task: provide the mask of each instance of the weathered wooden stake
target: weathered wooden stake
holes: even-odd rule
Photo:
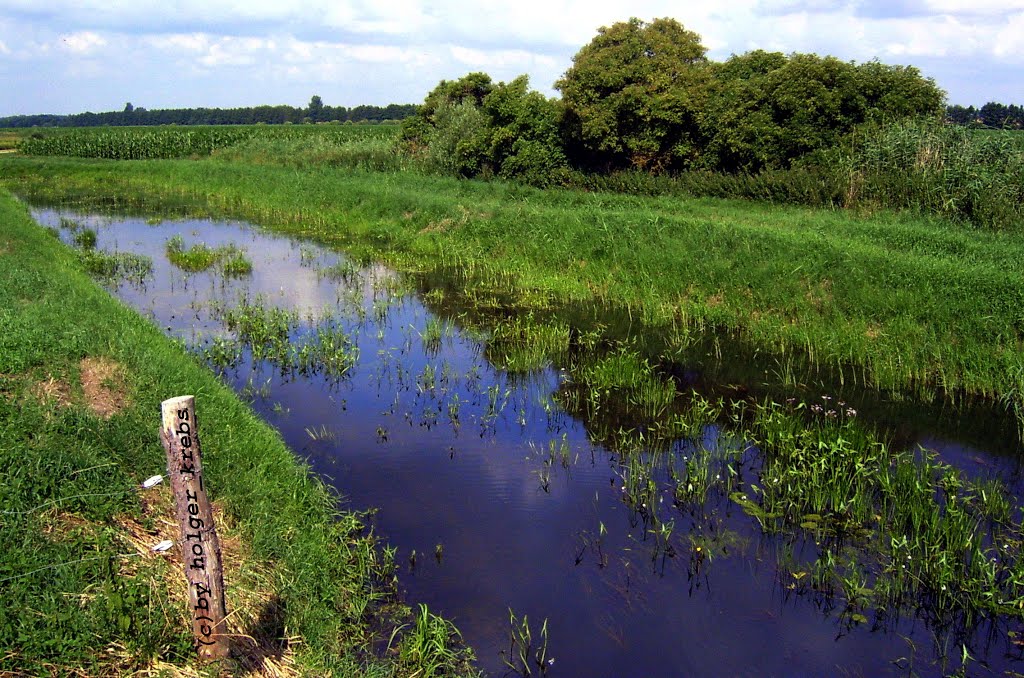
[[[183,565],[189,588],[193,633],[199,656],[206,660],[226,658],[230,652],[226,632],[226,611],[220,546],[214,523],[211,507],[204,486],[194,395],[163,400],[161,438],[166,452],[170,484],[174,497],[177,517],[181,533],[180,542]]]

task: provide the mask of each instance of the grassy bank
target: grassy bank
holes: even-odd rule
[[[392,555],[365,528],[358,513],[339,509],[339,501],[237,397],[152,325],[110,297],[84,273],[89,264],[34,223],[23,206],[0,191],[0,433],[0,576],[5,598],[0,610],[0,673],[15,675],[124,675],[136,672],[194,676],[198,670],[186,629],[187,596],[178,564],[151,551],[151,546],[173,535],[173,516],[166,488],[139,489],[142,480],[163,470],[165,462],[156,431],[160,400],[180,394],[195,393],[201,414],[207,479],[221,521],[235,671],[272,675],[408,675],[424,667],[441,665],[437,673],[462,671],[464,657],[451,649],[455,633],[448,623],[425,612],[395,639],[390,653],[381,651],[395,628],[409,620],[408,611],[395,602]]]
[[[940,220],[885,213],[859,214],[753,204],[749,202],[534,189],[500,182],[469,182],[402,172],[369,172],[331,168],[295,169],[218,160],[127,163],[10,157],[1,161],[8,188],[53,200],[91,196],[88,200],[139,206],[189,202],[209,212],[248,218],[272,227],[385,258],[404,269],[449,269],[471,280],[496,282],[512,299],[535,302],[559,299],[615,305],[674,334],[677,344],[698,330],[730,331],[775,352],[805,351],[820,364],[855,366],[849,377],[870,385],[923,395],[982,395],[1019,409],[1024,393],[1024,277],[1019,270],[1024,244],[1014,235],[969,229]]]

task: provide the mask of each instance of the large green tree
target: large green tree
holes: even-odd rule
[[[687,30],[675,19],[661,18],[648,23],[632,17],[629,21],[600,28],[596,37],[575,55],[572,66],[554,86],[561,91],[566,111],[566,132],[578,161],[591,166],[609,169],[628,167],[658,171],[687,167],[700,156],[701,141],[698,117],[706,102],[710,72],[707,66],[706,51],[697,34]]]
[[[536,185],[546,185],[560,180],[568,170],[568,164],[561,147],[560,128],[561,113],[557,103],[530,89],[528,76],[522,75],[507,83],[495,83],[485,73],[470,73],[455,81],[442,81],[428,95],[416,115],[403,121],[403,138],[412,151],[419,154],[434,168],[446,173],[464,176],[493,175],[521,179]]]
[[[560,110],[556,102],[535,91],[530,91],[528,76],[522,75],[507,83],[498,83],[483,100],[482,108],[490,120],[489,156],[500,176],[521,179],[535,185],[547,185],[561,180],[568,168],[560,136]]]
[[[702,163],[707,169],[750,172],[788,166],[797,158],[810,152],[838,145],[845,136],[862,123],[941,114],[944,94],[935,84],[911,67],[891,66],[872,61],[860,65],[814,54],[784,54],[756,51],[733,57],[714,67],[714,83],[700,121],[707,144]]]

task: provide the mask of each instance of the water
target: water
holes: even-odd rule
[[[948,672],[959,666],[961,638],[948,636],[911,615],[852,624],[841,600],[816,593],[777,564],[782,556],[813,561],[817,547],[810,538],[786,541],[762,536],[756,523],[723,495],[714,493],[703,510],[674,509],[669,489],[663,489],[657,510],[674,521],[671,538],[661,545],[642,514],[623,501],[623,473],[616,453],[595,442],[586,423],[568,415],[551,399],[569,377],[553,365],[524,375],[508,375],[487,362],[483,347],[450,307],[439,319],[405,280],[380,266],[363,267],[353,280],[323,275],[325,270],[346,264],[342,255],[237,223],[190,220],[149,222],[138,218],[100,217],[38,208],[35,218],[73,239],[63,215],[98,232],[98,249],[136,252],[154,258],[154,275],[143,285],[115,284],[112,291],[168,332],[195,347],[232,336],[215,313],[216,305],[235,306],[242,297],[302,314],[305,328],[332,317],[354,338],[359,350],[357,365],[343,378],[284,374],[271,363],[244,361],[223,375],[314,469],[344,494],[353,509],[380,508],[372,519],[377,532],[399,550],[400,585],[408,599],[454,620],[490,675],[505,675],[510,641],[510,612],[529,619],[536,647],[543,619],[548,621],[549,676],[736,676],[943,675],[942,653],[949,654]],[[1006,437],[951,436],[948,411],[899,423],[898,437],[905,445],[923,444],[974,476],[999,475],[1019,491],[1019,464]],[[170,265],[165,255],[165,241],[180,234],[187,244],[239,245],[253,262],[253,274],[231,280],[215,271],[187,274]],[[996,673],[1024,670],[1020,649],[1007,633],[1022,631],[1018,622],[997,621],[980,626],[967,640],[972,657]],[[423,340],[440,319],[446,329],[437,347]],[[894,410],[860,399],[859,408],[884,410],[877,421],[892,420]],[[693,443],[678,440],[668,453],[684,457],[694,453]],[[713,448],[719,432],[708,426],[703,439]],[[712,559],[694,549],[697,544],[714,544]]]

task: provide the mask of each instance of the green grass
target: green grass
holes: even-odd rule
[[[357,255],[377,254],[403,269],[453,272],[470,286],[485,280],[474,301],[484,305],[492,294],[500,307],[522,303],[580,302],[621,309],[647,326],[677,334],[713,330],[737,334],[753,344],[777,353],[803,352],[817,365],[855,365],[851,377],[865,384],[924,396],[969,394],[1004,400],[1008,408],[1020,410],[1024,388],[1024,272],[1024,244],[1013,234],[979,231],[936,219],[886,213],[862,215],[722,200],[632,196],[561,190],[543,191],[505,183],[460,181],[405,172],[371,172],[315,168],[300,170],[209,161],[132,163],[4,158],[5,186],[50,200],[99,194],[122,204],[178,204],[190,200],[201,211],[251,219],[271,227],[348,248]]]
[[[374,648],[407,618],[395,601],[393,550],[382,549],[355,512],[339,509],[339,501],[236,396],[155,327],[113,299],[89,278],[76,254],[34,223],[21,204],[0,192],[0,413],[0,575],[5,600],[0,609],[0,673],[123,675],[165,663],[191,668],[196,663],[173,592],[178,571],[169,560],[121,556],[137,553],[123,525],[136,519],[145,531],[157,525],[134,486],[165,467],[164,454],[155,435],[159,402],[174,395],[195,394],[203,420],[204,466],[211,496],[223,509],[223,527],[245,547],[245,566],[227,583],[241,633],[269,640],[268,649],[286,644],[284,636],[302,638],[291,646],[304,672],[317,675],[409,675],[416,669],[397,652],[378,658]],[[107,419],[87,407],[81,383],[87,358],[116,364],[120,408]],[[449,673],[466,668],[459,652],[447,665]]]

